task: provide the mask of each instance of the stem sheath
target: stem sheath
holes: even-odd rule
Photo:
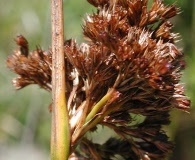
[[[68,160],[70,147],[70,131],[68,113],[67,109],[65,93],[66,89],[65,78],[65,71],[64,50],[64,38],[63,5],[63,0],[51,0],[51,6],[52,34],[52,99],[53,103],[52,108],[52,120],[51,141],[51,159],[54,160]]]

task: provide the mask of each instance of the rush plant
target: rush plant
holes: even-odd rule
[[[83,44],[77,44],[76,40],[72,39],[63,41],[63,17],[62,13],[54,10],[62,6],[62,1],[52,0],[52,8],[52,49],[48,51],[44,51],[39,47],[29,53],[27,40],[21,35],[16,38],[16,42],[19,47],[7,60],[8,67],[19,76],[13,80],[13,84],[18,90],[32,84],[37,84],[42,88],[53,93],[53,103],[51,108],[52,116],[52,130],[51,151],[53,160],[75,159],[81,159],[108,160],[117,157],[128,160],[164,160],[173,150],[173,143],[169,139],[162,127],[170,124],[170,110],[177,108],[187,112],[190,105],[190,100],[184,95],[184,86],[180,82],[182,71],[185,67],[185,62],[183,58],[183,53],[176,45],[179,35],[172,32],[172,24],[169,19],[177,15],[181,11],[174,5],[165,5],[162,0],[153,0],[150,8],[147,0],[88,0],[88,2],[97,8],[97,11],[90,15],[86,15],[82,30],[86,40]],[[110,137],[105,143],[101,144],[95,143],[85,135],[88,131],[93,133],[97,128],[97,125],[105,126],[113,130],[117,136]]]

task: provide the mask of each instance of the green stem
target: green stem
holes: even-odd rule
[[[79,138],[83,136],[81,135],[84,135],[88,129],[89,128],[92,126],[95,126],[97,123],[97,121],[93,122],[95,121],[91,121],[97,114],[105,105],[109,99],[110,99],[112,95],[115,90],[113,89],[114,88],[110,89],[106,95],[96,104],[86,118],[85,123],[85,124],[74,133],[72,137],[72,145],[75,146]]]
[[[51,142],[51,159],[54,160],[68,160],[70,147],[70,131],[69,122],[68,111],[66,103],[65,90],[66,86],[65,81],[65,72],[64,51],[64,44],[63,13],[63,0],[51,0],[51,7],[52,15],[51,13],[52,25],[52,97],[53,101],[52,110],[52,121]]]
[[[89,130],[95,126],[100,122],[108,115],[112,112],[118,109],[123,104],[121,103],[122,104],[118,104],[114,106],[113,106],[102,114],[97,116],[92,122],[85,123],[84,127],[83,125],[83,130],[82,130],[84,134],[87,130]]]
[[[101,115],[101,112],[98,116],[97,114],[95,115],[94,115],[93,119],[89,119],[89,121],[86,121],[86,122],[81,129],[82,130],[78,133],[80,134],[75,134],[72,139],[73,148],[74,147],[78,144],[79,141],[85,133],[95,126],[105,118],[105,116],[109,115],[112,112],[118,109],[123,103],[119,103],[121,104],[115,104],[117,105],[113,106],[103,113]],[[111,93],[109,91],[109,94],[110,95],[109,98],[111,96],[114,90],[113,89]],[[107,97],[108,95],[106,95],[100,100],[100,101],[105,98],[106,100],[105,96]]]
[[[110,89],[106,95],[96,104],[88,115],[85,122],[87,123],[89,121],[99,112],[110,98],[111,97],[113,92],[114,92],[114,91],[113,87],[112,89]]]

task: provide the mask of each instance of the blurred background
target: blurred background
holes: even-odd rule
[[[35,0],[31,1],[21,0],[8,0],[10,1],[0,0],[0,160],[21,160],[25,159],[32,160],[49,160],[50,136],[50,126],[51,116],[48,110],[48,107],[51,102],[51,94],[33,85],[18,91],[15,90],[11,83],[12,79],[17,76],[7,69],[5,64],[7,56],[11,54],[16,47],[14,39],[18,34],[23,34],[29,42],[29,46],[32,51],[38,45],[47,51],[50,46],[51,42],[50,1],[46,0]],[[187,64],[187,68],[184,73],[182,80],[185,84],[186,88],[186,94],[192,99],[192,104],[190,114],[174,109],[171,114],[172,122],[170,126],[165,128],[169,134],[170,138],[175,141],[176,147],[170,160],[193,160],[195,156],[195,109],[194,105],[195,95],[195,0],[185,1],[187,0],[177,0],[177,5],[181,8],[182,12],[181,14],[172,20],[175,26],[174,31],[181,34],[182,40],[178,44],[184,51]],[[81,29],[82,20],[86,12],[91,13],[96,10],[83,0],[64,0],[65,35],[67,39],[74,37],[78,42],[82,42],[82,27]],[[164,0],[169,4],[174,2],[174,0]]]

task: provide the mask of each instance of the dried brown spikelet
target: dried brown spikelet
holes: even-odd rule
[[[13,55],[9,56],[7,60],[7,66],[14,72],[19,75],[19,77],[14,79],[12,84],[17,88],[15,89],[20,89],[30,84],[37,84],[42,88],[47,89],[45,90],[51,91],[51,54],[44,51],[43,51],[39,48],[27,54],[24,52],[25,48],[25,45],[27,48],[28,44],[27,40],[22,36],[16,38],[16,42],[20,47],[20,48],[14,51]]]

